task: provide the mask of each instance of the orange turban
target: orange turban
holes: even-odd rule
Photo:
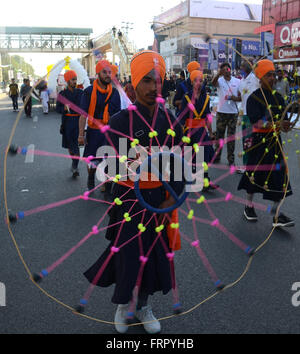
[[[187,70],[188,70],[190,74],[195,70],[199,70],[201,68],[200,63],[197,62],[197,61],[194,61],[190,62],[187,66]]]
[[[111,64],[106,60],[103,60],[99,61],[96,65],[96,74],[98,74],[105,68],[109,67],[111,70]]]
[[[114,77],[118,74],[119,70],[119,67],[116,65],[111,65],[112,76]]]
[[[256,65],[255,70],[255,75],[260,79],[265,76],[268,72],[273,71],[275,71],[275,67],[272,61],[271,61],[267,59],[262,59],[264,60],[260,60]]]
[[[65,71],[64,78],[66,82],[68,82],[72,79],[76,77],[77,79],[77,75],[75,71],[71,70],[70,70],[66,72]]]
[[[191,82],[193,83],[196,78],[199,77],[202,79],[203,79],[203,73],[199,70],[195,70],[191,72],[190,77]]]
[[[143,78],[145,76],[154,69],[157,70],[163,83],[165,77],[166,67],[165,62],[162,56],[156,52],[148,50],[143,51],[139,52],[134,55],[131,61],[131,72],[132,84],[135,89],[139,83]]]

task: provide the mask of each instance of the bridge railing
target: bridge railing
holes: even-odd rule
[[[0,34],[0,49],[8,51],[18,50],[23,51],[28,50],[28,51],[32,50],[36,51],[37,50],[44,51],[42,50],[52,51],[56,51],[60,50],[65,51],[69,50],[72,51],[79,50],[79,51],[83,50],[88,51],[88,44],[89,40],[86,36],[74,35],[67,36],[65,35],[16,35]]]

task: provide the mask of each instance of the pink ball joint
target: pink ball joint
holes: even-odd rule
[[[121,250],[118,248],[113,246],[112,248],[111,246],[111,252],[113,253],[117,253]]]
[[[165,104],[165,100],[160,96],[159,96],[157,97],[156,98],[156,103],[164,105]]]
[[[85,158],[86,163],[89,164],[92,162],[90,161],[94,159],[94,156],[90,155],[92,156],[87,156],[89,157]]]
[[[110,128],[110,126],[108,125],[106,125],[101,128],[101,133],[103,133],[103,134],[107,132]]]
[[[199,240],[197,240],[193,242],[192,241],[191,246],[192,246],[196,248],[197,247],[199,247]]]
[[[171,261],[174,259],[175,253],[173,252],[171,253],[167,253],[166,255],[170,262]]]
[[[218,219],[215,219],[211,224],[211,226],[218,227],[219,225],[220,224]]]
[[[230,168],[230,173],[231,175],[235,173],[236,169],[237,168],[233,165],[231,165]]]
[[[127,111],[136,111],[137,109],[138,108],[134,105],[129,105],[127,109],[129,110]]]
[[[226,201],[230,201],[232,198],[233,197],[231,193],[230,192],[226,195],[225,200]]]
[[[140,259],[141,263],[145,264],[148,260],[148,258],[143,256],[140,256],[139,261]]]
[[[92,229],[92,233],[95,235],[99,233],[99,230],[97,226],[93,226]]]
[[[87,201],[88,199],[89,201],[89,192],[85,192],[83,195],[82,199]]]

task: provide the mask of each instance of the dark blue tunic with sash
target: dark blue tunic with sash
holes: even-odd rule
[[[96,156],[98,148],[104,145],[106,141],[105,136],[99,129],[93,129],[88,126],[86,136],[86,144],[84,152],[84,157],[92,156]],[[120,96],[117,90],[114,87],[110,98],[108,101],[108,110],[110,117],[117,113],[121,110],[121,105]],[[99,119],[100,122],[102,122],[105,105],[105,101],[107,97],[107,94],[103,94],[97,91],[97,98],[94,116],[95,119]],[[90,86],[84,90],[81,100],[81,108],[84,112],[88,113],[93,89],[93,86]]]
[[[287,183],[287,177],[286,168],[281,150],[282,142],[279,132],[278,140],[274,136],[272,131],[266,133],[260,132],[252,132],[250,139],[251,146],[247,152],[248,158],[248,165],[252,169],[245,172],[242,177],[237,190],[245,189],[249,194],[258,193],[262,193],[264,199],[278,202],[286,196],[292,195],[291,183]],[[259,120],[272,121],[269,110],[266,106],[270,105],[270,108],[274,122],[280,120],[285,109],[285,102],[281,95],[277,93],[273,94],[271,91],[258,89],[251,94],[247,101],[247,113],[252,126],[256,124]],[[260,170],[259,166],[265,166],[267,170]],[[287,193],[284,192],[285,189],[284,184],[287,188]],[[268,183],[267,188],[264,182]]]
[[[124,220],[124,214],[130,211],[130,215],[140,212],[137,216],[133,217],[130,222],[125,222],[122,226],[118,241],[115,246],[118,247],[130,240],[118,253],[114,254],[97,283],[98,286],[105,287],[115,284],[115,289],[111,302],[118,304],[126,304],[132,299],[132,292],[135,287],[141,264],[140,257],[140,246],[138,237],[131,239],[139,233],[138,227],[140,223],[147,226],[141,237],[144,256],[153,244],[157,235],[155,230],[156,224],[153,213],[144,209],[137,200],[134,190],[116,183],[113,190],[113,198],[119,198],[128,192],[122,200],[131,200],[119,206],[114,206],[109,213],[110,219],[106,236],[111,242],[99,259],[84,273],[91,283],[109,255],[111,247],[113,246],[121,226],[115,224]],[[158,239],[153,248],[144,269],[141,287],[142,294],[151,294],[161,290],[165,295],[172,288],[170,264],[166,255],[166,251],[160,239]],[[141,146],[148,147],[150,140],[149,135],[150,129],[137,114],[133,111],[132,128],[133,138],[138,139]],[[113,129],[131,137],[130,121],[128,110],[122,110],[110,119],[109,125]],[[166,198],[166,192],[164,187],[141,190],[144,200],[157,209]],[[160,145],[163,145],[168,135],[166,133],[170,126],[163,108],[159,109],[154,130],[158,132],[157,138]],[[170,135],[166,141],[165,145],[171,148],[173,144],[178,145],[182,137],[182,126],[178,123],[174,128],[176,135],[173,143]],[[182,181],[177,182],[172,176],[169,183],[176,193],[180,195],[184,186]],[[139,104],[135,103],[139,111],[151,126],[153,119],[146,108]],[[119,135],[109,132],[109,136],[115,148],[119,151]],[[166,228],[162,231],[161,236],[167,246],[167,250],[170,252],[167,235]],[[171,121],[175,123],[175,119],[169,111]],[[152,139],[153,146],[157,145],[156,139]],[[131,142],[128,138],[128,150]]]
[[[64,109],[65,103],[60,102],[58,96],[56,107],[56,111],[62,115],[62,119],[61,123],[62,129],[62,147],[70,150],[74,155],[79,155],[78,139],[79,131],[79,120],[80,114],[74,109],[70,108],[70,112],[66,112]],[[81,89],[76,88],[72,91],[67,88],[59,93],[64,97],[75,105],[80,108],[81,99],[83,92]]]
[[[198,128],[194,128],[188,129],[184,134],[190,136],[191,140],[191,145],[195,144],[196,142],[198,145],[201,140],[204,144],[204,160],[207,164],[211,161],[215,153],[212,142],[205,127]],[[187,107],[188,103],[185,95],[182,100],[182,107],[181,112],[183,115],[181,121],[180,121],[183,126],[185,126],[187,119],[195,119],[196,117],[194,113]],[[199,115],[203,110],[207,95],[205,90],[202,89],[199,97],[194,103],[194,107]],[[210,100],[209,99],[201,117],[202,118],[206,118],[207,115],[211,113],[210,106]],[[192,100],[193,90],[191,90],[187,95],[191,101]]]

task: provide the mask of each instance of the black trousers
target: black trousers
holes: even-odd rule
[[[11,97],[13,105],[13,109],[16,110],[18,109],[18,95],[11,95]]]
[[[27,96],[23,96],[24,108],[26,116],[29,117],[31,116],[32,106],[32,99],[30,96],[26,104],[25,103]]]

